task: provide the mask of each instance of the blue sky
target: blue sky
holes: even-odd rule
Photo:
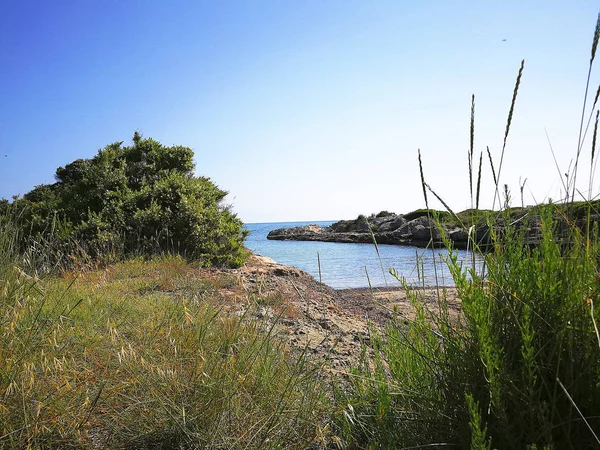
[[[422,150],[426,181],[457,211],[469,207],[467,159],[471,94],[476,94],[475,152],[489,147],[498,163],[506,120],[520,60],[526,61],[500,182],[509,184],[516,205],[520,204],[519,179],[527,178],[525,204],[561,197],[561,182],[545,135],[547,129],[561,171],[565,173],[575,152],[593,32],[600,4],[594,1],[401,1],[397,0],[213,1],[1,1],[0,8],[0,198],[25,193],[39,183],[52,183],[55,169],[75,159],[92,157],[97,150],[114,141],[129,141],[136,130],[165,144],[187,145],[195,150],[198,175],[208,176],[231,195],[227,199],[245,222],[344,219],[383,210],[406,212],[424,206],[418,174],[417,149]],[[493,197],[491,173],[486,163],[483,174],[482,205],[490,207]],[[580,189],[587,190],[588,164],[580,174]],[[600,77],[593,72],[591,90],[595,92]],[[589,159],[589,144],[582,157]]]

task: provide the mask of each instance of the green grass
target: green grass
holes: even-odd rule
[[[91,271],[37,279],[28,274],[21,258],[10,252],[10,231],[5,228],[0,237],[7,238],[0,261],[0,448],[305,448],[315,440],[324,421],[324,389],[315,373],[317,369],[303,353],[294,355],[276,338],[266,322],[253,319],[248,315],[228,314],[221,310],[227,300],[219,293],[236,287],[236,278],[203,276],[197,269],[177,258],[164,258],[153,261],[133,260]]]

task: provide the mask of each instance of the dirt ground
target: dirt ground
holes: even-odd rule
[[[246,298],[255,298],[257,307],[255,314],[259,317],[267,317],[277,322],[277,332],[294,348],[305,348],[317,355],[326,357],[332,370],[346,370],[351,362],[361,356],[361,341],[368,341],[371,329],[383,330],[384,326],[395,317],[401,321],[408,321],[414,318],[414,310],[403,287],[367,289],[369,288],[336,290],[315,280],[312,276],[294,267],[280,265],[271,259],[253,254],[242,268],[228,272],[237,278],[237,286],[243,290]],[[445,295],[450,305],[451,314],[459,314],[460,304],[454,288],[434,288],[414,289],[415,296],[430,310],[436,311],[438,294]]]

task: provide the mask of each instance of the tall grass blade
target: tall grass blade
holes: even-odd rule
[[[429,208],[427,193],[427,183],[425,182],[420,149],[418,151],[418,158],[421,181],[427,212],[427,217],[431,225],[431,212]],[[440,291],[439,286],[437,266],[435,262],[435,250],[432,244],[431,248],[434,272],[435,281],[438,300],[440,297]],[[430,226],[430,242],[433,243],[433,235],[434,231],[432,226]]]
[[[465,228],[465,226],[460,218],[450,207],[431,187],[427,184],[425,184],[426,187],[446,209],[453,217],[454,219],[458,221],[461,226],[461,227]]]
[[[317,252],[318,268],[319,277],[319,281],[322,285],[322,278],[321,265],[320,256],[319,252]]]
[[[599,444],[600,444],[600,440],[587,420],[580,410],[576,403],[573,400],[571,396],[559,378],[557,376],[556,380],[564,392],[567,397],[578,413],[598,443]]]
[[[373,289],[368,272],[367,266],[364,266],[366,276],[370,292],[373,294]]]
[[[386,272],[384,268],[382,259],[379,250],[378,244],[375,237],[370,225],[369,223],[369,232],[375,248],[380,266],[384,280],[386,287],[388,287],[388,284],[386,276]]]
[[[475,96],[473,93],[472,98],[471,110],[470,125],[470,145],[468,155],[468,160],[469,182],[470,193],[471,203],[471,210],[473,207],[473,175],[472,177],[473,169],[473,160],[474,138],[474,127],[475,105]]]
[[[596,335],[598,342],[599,348],[600,346],[600,333],[595,319],[594,312],[594,304],[592,299],[589,299],[590,305],[590,311],[591,317]]]
[[[591,74],[596,51],[599,38],[600,40],[600,12],[599,12],[595,29],[594,34],[589,65],[587,78],[583,102],[580,124],[576,158],[573,173],[573,183],[572,187],[573,191],[571,195],[571,202],[573,202],[575,194],[579,159],[583,144],[583,138],[582,134],[588,94]]]
[[[519,187],[520,191],[521,203],[522,208],[524,208],[524,188],[526,184],[527,180],[527,178],[526,177],[522,183],[521,183],[519,179]]]
[[[590,109],[590,113],[587,121],[585,130],[583,134],[582,141],[585,142],[591,121],[593,117],[594,110],[600,96],[600,85],[599,85],[596,92],[592,106]]]
[[[565,192],[565,198],[568,198],[569,187],[568,183],[566,185],[565,183],[562,172],[558,164],[554,150],[550,139],[547,131],[545,128],[545,132],[552,156],[562,184]],[[567,173],[568,175],[568,170]],[[568,177],[567,180],[568,181]]]
[[[599,118],[600,114],[600,110],[597,110],[596,117],[594,127],[592,143],[591,159],[590,166],[590,174],[588,196],[588,200],[591,200],[592,196],[593,182],[595,174],[596,162],[598,162],[594,160],[595,156],[595,152],[597,135]]]
[[[600,12],[599,12],[597,20],[596,29],[595,27],[593,42],[591,52],[590,66],[592,64],[594,60],[597,47],[600,37]]]
[[[423,192],[426,208],[429,209],[428,200],[426,189],[426,184],[424,179],[424,175],[422,163],[422,159],[420,150],[419,148],[418,153],[419,170],[420,172],[421,184]]]
[[[495,186],[497,186],[498,182],[495,169],[490,150],[488,145],[487,148],[487,153],[491,169],[494,183]]]
[[[516,81],[510,108],[507,120],[502,150],[499,164],[498,168],[498,172],[496,182],[496,193],[494,199],[493,205],[495,208],[496,198],[499,196],[498,185],[501,175],[501,173],[505,152],[507,140],[511,125],[515,106],[522,75],[524,67],[524,60],[522,60]]]
[[[466,228],[461,219],[457,215],[449,206],[429,185],[425,183],[424,187],[425,186],[436,198],[446,209],[459,223],[462,228]],[[432,256],[434,272],[436,288],[438,301],[441,300],[440,290],[440,286],[438,276],[437,264],[435,258],[435,252],[433,244],[432,247]],[[431,242],[433,242],[433,226],[430,226],[431,238]],[[429,219],[431,223],[430,213],[428,212]]]
[[[476,203],[475,209],[479,211],[480,192],[481,180],[482,168],[482,164],[483,152],[480,152],[479,166],[478,170],[478,174],[476,192]]]

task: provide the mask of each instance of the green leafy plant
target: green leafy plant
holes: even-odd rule
[[[194,176],[193,150],[180,146],[167,147],[152,139],[144,139],[136,133],[133,139],[133,145],[128,147],[119,142],[107,146],[90,159],[79,159],[57,169],[54,184],[38,186],[12,203],[24,231],[30,234],[33,240],[52,236],[64,255],[72,256],[75,244],[94,259],[126,256],[139,254],[148,255],[167,252],[180,254],[203,262],[208,265],[240,266],[247,256],[242,244],[246,235],[241,222],[223,202],[227,192],[220,189],[208,178]]]

